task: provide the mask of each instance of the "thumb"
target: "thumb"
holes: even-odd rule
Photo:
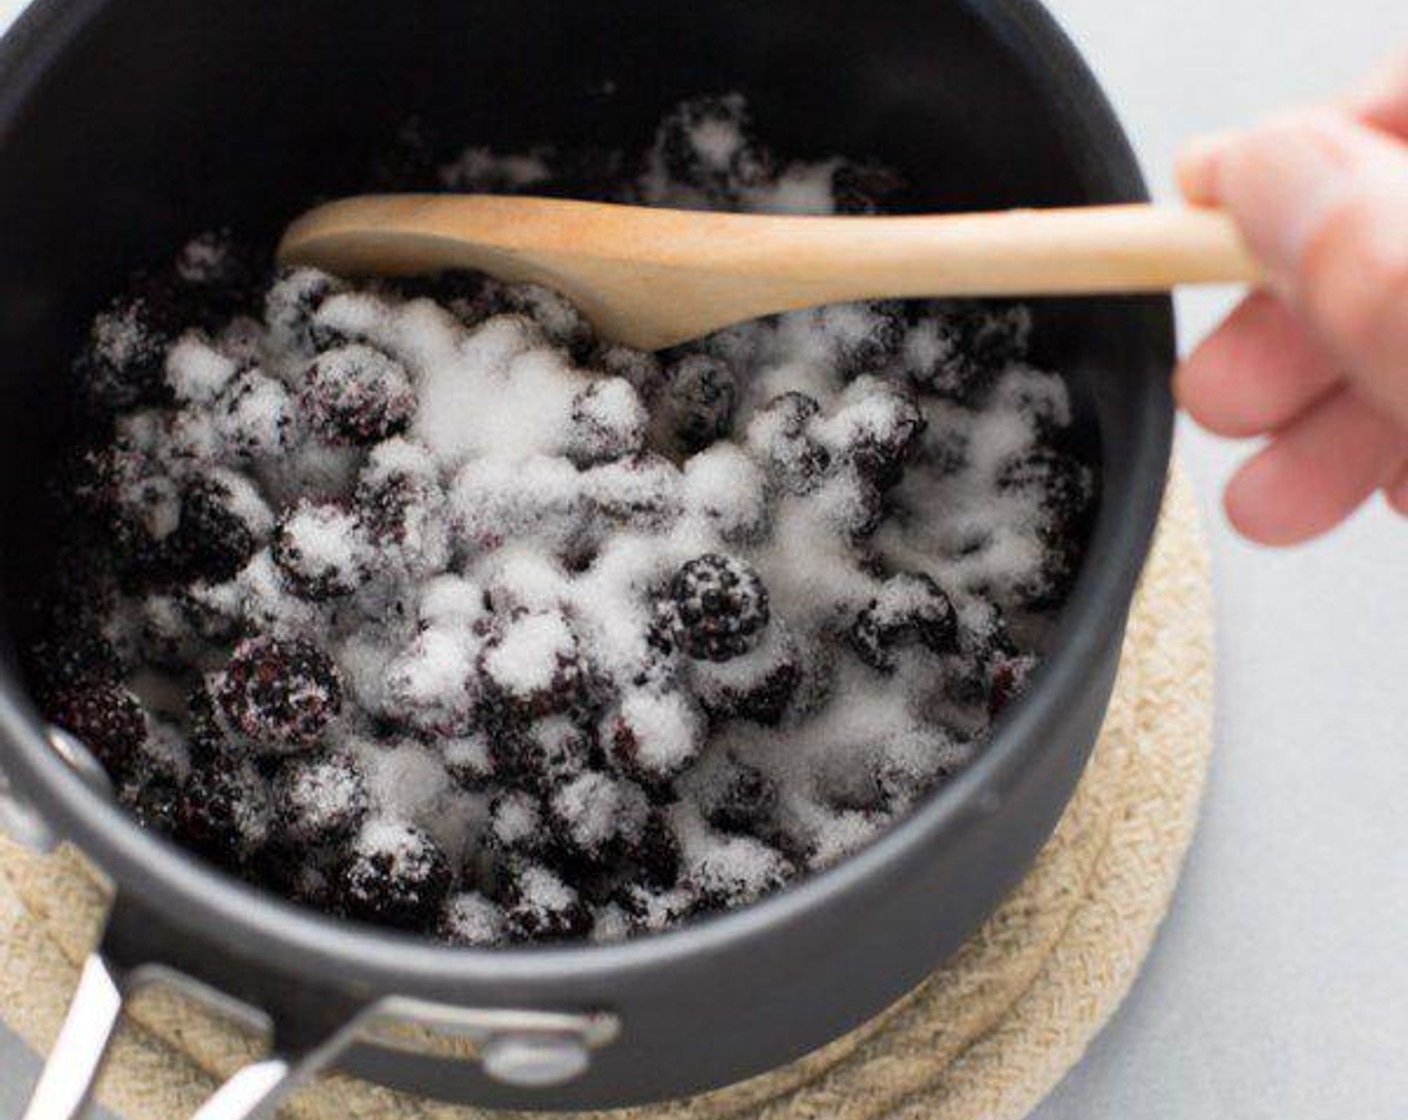
[[[1329,111],[1283,117],[1252,131],[1193,145],[1180,164],[1180,182],[1192,202],[1222,206],[1238,221],[1249,244],[1271,273],[1271,286],[1303,316],[1363,395],[1408,429],[1408,148],[1382,133]]]

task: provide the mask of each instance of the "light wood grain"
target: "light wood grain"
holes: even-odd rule
[[[1216,211],[1148,204],[931,216],[823,217],[707,213],[539,198],[440,194],[365,196],[329,202],[291,224],[279,249],[280,260],[346,275],[404,275],[472,267],[509,281],[532,281],[560,291],[578,306],[603,336],[646,349],[661,349],[764,314],[842,301],[886,297],[992,296],[1161,291],[1185,283],[1222,282],[1256,283],[1261,274],[1229,218]]]

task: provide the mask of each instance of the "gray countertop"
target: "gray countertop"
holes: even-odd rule
[[[1234,1118],[1397,1120],[1408,1106],[1408,696],[1408,526],[1377,502],[1326,541],[1275,554],[1239,542],[1219,515],[1218,492],[1242,449],[1185,428],[1180,446],[1212,528],[1219,617],[1217,745],[1203,818],[1181,888],[1148,965],[1126,1004],[1036,1116],[1040,1120],[1200,1120]],[[1286,1],[1272,6],[1257,0],[1052,0],[1050,4],[1088,56],[1129,129],[1157,193],[1167,193],[1172,155],[1180,138],[1341,88],[1390,46],[1408,44],[1408,7],[1402,0]],[[17,1117],[36,1061],[14,1036],[0,1028],[0,1117]],[[1228,307],[1231,293],[1212,291],[1179,298],[1183,338],[1197,337]],[[23,6],[20,0],[0,0],[0,28]]]

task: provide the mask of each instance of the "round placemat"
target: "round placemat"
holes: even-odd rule
[[[1166,910],[1194,827],[1211,744],[1213,621],[1206,546],[1186,479],[1175,471],[1153,551],[1133,609],[1115,693],[1100,738],[1076,794],[1027,878],[956,955],[904,1000],[848,1036],[783,1069],[690,1100],[609,1114],[627,1120],[1015,1120],[1029,1112],[1075,1062],[1127,993]],[[0,841],[0,1015],[41,1053],[52,1045],[83,958],[101,925],[105,894],[98,875],[72,850],[42,858]],[[99,1093],[101,1102],[133,1120],[187,1120],[222,1078],[257,1053],[257,1041],[184,997],[156,989],[137,997],[117,1038]],[[473,1120],[486,1112],[419,1100],[334,1073],[303,1089],[284,1106],[289,1120]]]

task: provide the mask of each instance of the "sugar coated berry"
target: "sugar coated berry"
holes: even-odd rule
[[[372,444],[407,430],[416,408],[416,395],[404,366],[388,355],[365,345],[351,344],[328,350],[317,356],[308,367],[298,396],[306,418],[315,431],[330,441],[358,445]]]
[[[315,313],[330,296],[346,288],[341,281],[315,268],[295,268],[281,272],[266,294],[264,314],[273,342],[281,349],[307,353],[312,351],[320,340],[320,333],[314,322]]]
[[[220,711],[237,732],[274,751],[301,749],[316,741],[331,720],[339,713],[342,702],[342,683],[336,667],[328,657],[305,640],[258,636],[241,641],[213,683],[213,697]]]
[[[661,174],[687,191],[698,192],[704,200],[719,203],[735,201],[741,188],[763,182],[771,169],[767,154],[752,137],[749,109],[740,94],[694,98],[683,103],[661,123],[657,131],[652,157]]]
[[[568,620],[557,610],[523,616],[508,623],[487,641],[480,660],[481,671],[496,695],[515,712],[528,716],[535,716],[566,711],[579,701],[588,683],[588,668]]]
[[[43,696],[79,687],[109,684],[117,680],[121,672],[121,662],[111,642],[97,630],[84,625],[64,628],[52,636],[35,643],[27,649],[24,664],[38,694]]]
[[[796,493],[805,493],[815,488],[830,469],[832,456],[811,429],[822,407],[813,397],[797,391],[788,391],[772,399],[752,417],[748,426],[746,436],[748,446],[789,491]]]
[[[489,817],[483,840],[487,847],[499,854],[531,855],[542,853],[550,838],[547,829],[541,800],[534,794],[520,789],[508,789],[494,797],[490,804]]]
[[[216,431],[230,455],[243,460],[278,456],[290,450],[298,434],[296,409],[287,388],[280,382],[257,369],[248,369],[234,376],[215,403],[214,420]]]
[[[437,930],[439,937],[450,944],[463,947],[484,948],[502,943],[505,938],[505,916],[500,906],[477,891],[465,891],[451,895],[443,908]]]
[[[580,466],[617,459],[640,450],[644,441],[649,417],[635,389],[623,378],[602,378],[594,380],[575,395],[571,403],[569,457]]]
[[[708,553],[687,562],[676,573],[669,589],[675,607],[680,644],[688,655],[697,659],[725,661],[743,654],[758,644],[770,618],[767,590],[758,574],[742,560],[716,553]]]
[[[267,538],[273,526],[273,516],[256,487],[244,475],[217,467],[196,475],[188,481],[182,493],[180,519],[173,546],[181,564],[195,577],[217,582],[229,579],[239,572]]]
[[[86,349],[78,362],[78,370],[88,397],[96,404],[106,408],[121,408],[158,399],[164,389],[163,358],[178,329],[179,310],[157,292],[119,297],[93,320]]]
[[[866,479],[881,488],[893,485],[901,476],[905,460],[914,449],[925,427],[924,416],[914,400],[900,391],[877,388],[837,411],[826,423],[827,435],[835,452],[849,463]]]
[[[453,887],[454,876],[447,856],[427,833],[412,825],[392,820],[374,820],[362,827],[338,876],[338,900],[348,917],[408,930],[432,929]]]
[[[851,645],[859,657],[874,668],[888,670],[895,666],[894,651],[903,645],[917,644],[935,653],[951,653],[957,646],[957,622],[953,606],[948,597],[931,577],[923,573],[900,573],[888,579],[877,596],[858,613],[850,631]]]
[[[737,396],[737,385],[728,367],[716,358],[705,354],[692,354],[682,359],[670,368],[663,407],[669,436],[680,451],[690,455],[708,446],[726,434],[734,413]]]
[[[334,500],[318,501],[303,499],[282,513],[275,528],[271,548],[272,558],[289,590],[300,597],[318,602],[349,594],[370,578],[373,555],[364,526],[355,508],[344,502]]]
[[[331,753],[320,757],[292,759],[282,767],[273,783],[275,819],[280,833],[293,844],[317,844],[333,842],[347,837],[358,829],[369,808],[369,796],[365,779],[360,767],[350,754]]]
[[[557,941],[586,936],[592,923],[591,913],[576,890],[546,866],[533,863],[519,863],[509,868],[503,894],[506,930],[514,941]]]
[[[115,683],[105,684],[91,683],[62,690],[49,697],[44,705],[46,718],[69,733],[91,752],[111,776],[119,780],[127,770],[147,737],[147,722],[139,701],[127,688]]]
[[[548,803],[550,824],[560,844],[572,856],[599,863],[618,859],[641,839],[649,814],[649,804],[644,793],[635,784],[599,771],[587,771],[564,783],[550,796]]]
[[[778,806],[779,794],[777,783],[756,767],[736,760],[730,760],[709,783],[702,798],[706,820],[711,826],[721,831],[756,836],[767,828]]]
[[[706,844],[688,864],[684,882],[697,894],[701,907],[708,909],[735,907],[755,901],[763,895],[784,885],[794,873],[791,864],[781,852],[757,839],[745,836],[726,836]]]
[[[621,773],[648,784],[664,783],[684,770],[698,756],[704,745],[706,729],[702,718],[687,696],[678,691],[664,692],[643,689],[629,691],[624,695],[617,710],[608,717],[603,732],[604,747],[611,762]]]
[[[267,782],[249,761],[224,758],[206,758],[194,766],[184,786],[180,811],[179,836],[184,843],[224,866],[235,866],[247,859],[268,840],[272,822],[272,810]]]

